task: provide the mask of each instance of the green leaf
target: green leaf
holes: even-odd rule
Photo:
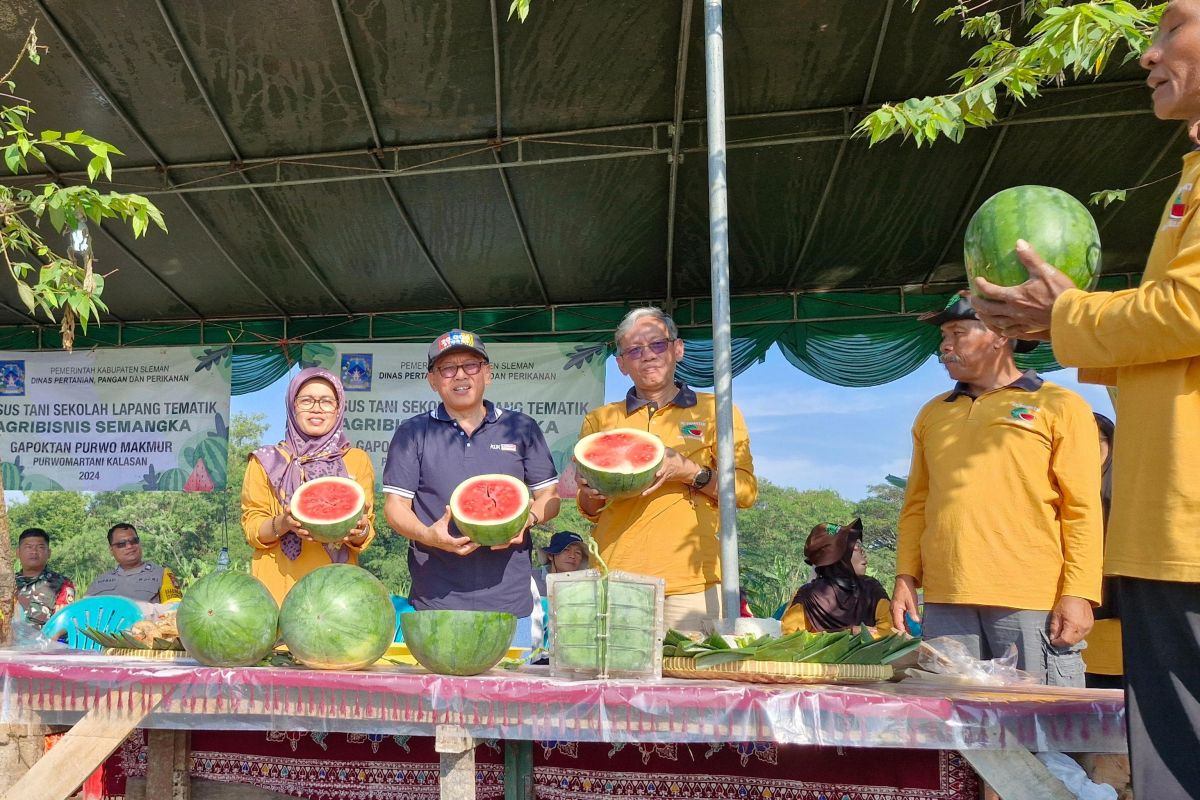
[[[106,172],[106,167],[110,173],[111,169],[108,159],[103,156],[98,155],[89,160],[87,167],[89,181],[94,182],[99,175]]]
[[[1089,204],[1098,206],[1103,208],[1108,206],[1115,202],[1125,202],[1128,190],[1122,189],[1116,190],[1104,190],[1090,194]]]
[[[65,213],[61,207],[61,203],[57,206],[51,201],[48,205],[48,213],[51,226],[57,231],[61,233],[64,229],[66,222]]]
[[[14,174],[19,173],[20,169],[24,162],[17,146],[14,144],[5,148],[4,155],[5,163],[9,171]]]
[[[36,304],[34,293],[31,287],[22,281],[17,281],[16,284],[19,296],[22,302],[30,313],[34,312]]]

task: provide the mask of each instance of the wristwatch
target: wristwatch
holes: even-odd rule
[[[692,488],[698,491],[702,489],[709,484],[713,476],[713,471],[707,467],[702,467],[696,475],[691,484]]]

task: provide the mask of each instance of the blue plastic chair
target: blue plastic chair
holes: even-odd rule
[[[143,618],[143,614],[134,601],[118,596],[84,597],[64,607],[49,618],[43,627],[43,634],[53,641],[65,636],[68,647],[83,650],[101,650],[102,646],[78,629],[89,627],[105,633],[117,633],[127,629]]]
[[[415,608],[406,597],[393,595],[391,597],[392,604],[396,614],[396,627],[394,637],[394,642],[399,643],[404,641],[402,629],[400,625],[400,615],[406,613],[414,612]]]

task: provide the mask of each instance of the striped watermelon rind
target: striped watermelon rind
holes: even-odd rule
[[[636,496],[652,484],[663,460],[665,449],[660,439],[654,434],[634,428],[616,428],[595,433],[579,440],[574,449],[574,457],[579,471],[589,486],[610,499],[620,499]],[[643,459],[640,464],[615,467],[609,467],[589,460],[588,452],[619,436],[623,442],[630,438],[653,447],[654,457]]]
[[[328,544],[341,542],[355,526],[362,516],[366,505],[366,495],[361,485],[351,479],[338,476],[327,476],[308,481],[295,490],[289,504],[289,512],[315,540]],[[325,505],[336,506],[339,510],[331,512],[321,507]],[[354,498],[348,505],[345,501],[347,495]],[[332,497],[323,496],[330,492],[334,493]]]
[[[279,615],[280,636],[296,660],[310,668],[334,670],[358,670],[375,663],[384,655],[394,639],[396,624],[396,614],[388,591],[381,581],[364,569],[350,564],[329,564],[311,572],[294,585],[285,596]]]
[[[503,612],[458,610],[423,610],[400,615],[399,619],[405,642],[413,656],[423,666],[432,673],[465,676],[480,674],[494,667],[506,654],[516,629],[516,616]]]
[[[525,529],[528,520],[532,497],[527,486],[517,478],[504,474],[484,474],[463,480],[455,489],[451,496],[449,504],[454,522],[460,532],[481,546],[491,546],[503,544],[511,540]],[[470,493],[478,490],[491,491],[496,488],[507,491],[507,500],[517,500],[508,504],[508,512],[497,518],[474,515],[469,507]]]
[[[964,235],[964,262],[971,290],[975,291],[974,278],[980,276],[997,285],[1012,286],[1025,282],[1029,275],[1015,252],[1016,240],[1024,239],[1032,244],[1041,257],[1068,276],[1078,288],[1089,290],[1094,287],[1101,270],[1101,250],[1099,233],[1094,219],[1086,207],[1071,195],[1053,187],[1024,185],[1002,190],[985,201],[970,219]]]
[[[181,642],[190,655],[204,665],[216,667],[239,667],[257,664],[272,651],[278,638],[278,606],[269,591],[259,580],[246,573],[234,571],[222,571],[208,574],[189,587],[178,608],[176,618]]]

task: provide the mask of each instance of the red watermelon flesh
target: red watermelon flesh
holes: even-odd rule
[[[460,483],[453,493],[449,503],[454,521],[460,531],[478,544],[489,546],[507,543],[525,528],[531,503],[531,496],[527,486],[515,477],[502,474],[490,474],[470,478]]]
[[[358,522],[362,515],[366,500],[365,492],[358,483],[347,478],[328,476],[304,483],[294,492],[290,505],[290,513],[318,541],[329,543],[341,541]]]
[[[203,458],[198,458],[193,469],[183,487],[184,492],[213,492],[215,487],[214,483],[206,468],[205,463]]]
[[[623,498],[637,495],[653,483],[655,474],[661,465],[664,453],[662,442],[652,433],[629,428],[620,428],[589,435],[576,444],[574,452],[579,471],[591,487],[610,498]]]
[[[458,507],[466,517],[472,520],[491,521],[511,519],[525,508],[527,502],[526,495],[511,484],[481,480],[472,482],[459,497]]]

